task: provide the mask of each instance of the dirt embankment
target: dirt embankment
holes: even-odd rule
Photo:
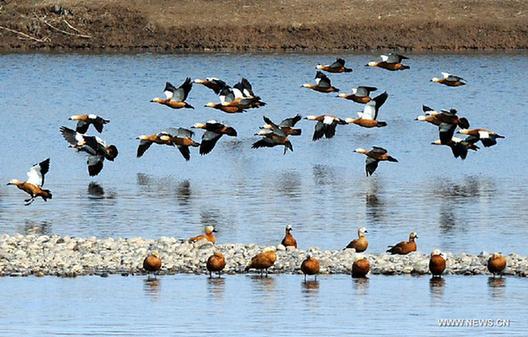
[[[29,0],[0,0],[0,52],[27,51],[147,51],[151,52],[210,51],[278,51],[333,52],[347,50],[393,49],[423,51],[505,50],[528,48],[528,1],[463,0],[459,1],[437,0],[400,1],[388,0],[261,0],[188,0],[94,0],[90,1],[70,0],[47,1]]]

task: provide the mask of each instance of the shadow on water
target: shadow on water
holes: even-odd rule
[[[430,291],[432,298],[437,299],[442,299],[444,295],[445,287],[445,280],[444,278],[436,277],[431,277],[430,282],[429,280]]]
[[[506,278],[504,277],[489,277],[487,282],[490,296],[495,298],[500,297],[504,297],[506,289]]]
[[[267,278],[264,273],[264,276],[262,276],[258,275],[254,274],[256,275],[250,275],[249,277],[253,284],[255,284],[257,291],[273,292],[276,286],[276,284],[272,274],[269,274]]]
[[[89,200],[90,199],[115,199],[116,197],[116,193],[114,192],[105,193],[105,192],[104,188],[98,183],[93,181],[89,183],[87,191]]]
[[[20,230],[21,234],[28,235],[51,235],[52,233],[52,226],[51,222],[47,221],[26,221],[26,222],[21,231]]]
[[[161,281],[159,278],[155,278],[147,277],[143,282],[143,289],[146,295],[151,298],[156,300],[159,299],[160,294],[161,290]]]

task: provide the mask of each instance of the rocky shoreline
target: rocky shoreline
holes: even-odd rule
[[[95,275],[106,276],[112,274],[130,275],[144,274],[142,267],[143,260],[149,251],[158,250],[163,262],[163,267],[159,274],[170,275],[182,273],[207,274],[205,266],[207,259],[216,249],[224,254],[227,262],[225,274],[245,273],[244,268],[252,257],[265,247],[254,244],[229,244],[213,245],[205,240],[195,243],[190,243],[177,238],[162,237],[157,240],[148,240],[140,238],[75,238],[64,236],[8,235],[0,235],[0,276],[41,276],[50,275],[62,277],[73,277],[85,275]],[[371,265],[371,274],[382,274],[386,275],[409,274],[425,275],[429,273],[428,269],[429,255],[418,252],[403,256],[383,254],[357,254],[351,249],[334,251],[311,248],[305,250],[287,249],[278,245],[276,265],[268,271],[273,274],[288,273],[301,274],[300,265],[308,253],[319,259],[321,264],[321,274],[349,274],[353,262],[358,255],[368,258]],[[489,274],[486,265],[489,253],[482,253],[478,255],[446,253],[447,267],[445,274],[472,275]],[[506,256],[508,264],[504,274],[524,277],[528,276],[528,257],[513,253]]]

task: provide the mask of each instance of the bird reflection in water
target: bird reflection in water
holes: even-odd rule
[[[177,187],[177,192],[176,196],[181,205],[188,205],[191,198],[191,185],[189,180],[185,180],[181,182],[180,182]]]
[[[208,288],[208,292],[210,296],[211,297],[215,299],[222,299],[224,295],[225,289],[225,278],[207,278]]]
[[[183,206],[188,205],[192,197],[192,192],[190,180],[176,181],[171,177],[156,178],[139,172],[136,177],[136,182],[140,187],[141,191],[147,193],[147,196],[158,198],[172,197],[175,196],[177,201]]]
[[[494,277],[489,277],[487,282],[488,284],[489,292],[491,297],[504,297],[506,289],[506,278],[502,277],[498,278]]]
[[[273,185],[277,187],[277,188],[281,195],[285,196],[289,198],[293,199],[297,198],[301,196],[301,177],[297,171],[287,171],[281,173],[278,179],[278,183]]]
[[[356,291],[356,295],[360,296],[362,295],[366,295],[368,292],[369,282],[369,278],[367,277],[363,277],[365,278],[352,278],[354,286]]]
[[[448,202],[443,202],[440,207],[439,224],[440,229],[442,233],[446,234],[454,230],[457,222],[453,208]]]
[[[161,287],[161,279],[159,278],[145,278],[143,282],[143,287],[145,294],[153,299],[158,299],[160,295]]]
[[[319,281],[315,280],[309,280],[301,282],[303,289],[302,293],[305,294],[309,295],[313,295],[318,294],[319,290]]]
[[[313,176],[315,184],[318,185],[335,185],[336,183],[336,177],[334,169],[328,166],[322,165],[314,165],[312,171]]]
[[[258,289],[267,292],[273,292],[275,288],[276,284],[275,283],[275,279],[272,277],[262,277],[259,275],[251,275],[249,276]]]
[[[24,235],[51,235],[52,233],[51,231],[52,227],[51,223],[47,221],[36,222],[34,221],[26,221],[22,231]]]
[[[432,277],[429,282],[431,295],[433,298],[442,299],[444,294],[445,286],[445,279],[440,277]]]

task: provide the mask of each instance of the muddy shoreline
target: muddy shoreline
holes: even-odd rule
[[[294,0],[286,3],[275,1],[198,0],[194,1],[130,1],[118,0],[82,2],[75,0],[52,1],[0,0],[0,52],[103,52],[162,53],[206,52],[322,53],[361,52],[395,50],[417,53],[435,52],[464,52],[517,51],[528,49],[528,3],[521,1],[403,1],[396,3],[385,0],[340,2],[331,0],[323,2],[308,0]]]

